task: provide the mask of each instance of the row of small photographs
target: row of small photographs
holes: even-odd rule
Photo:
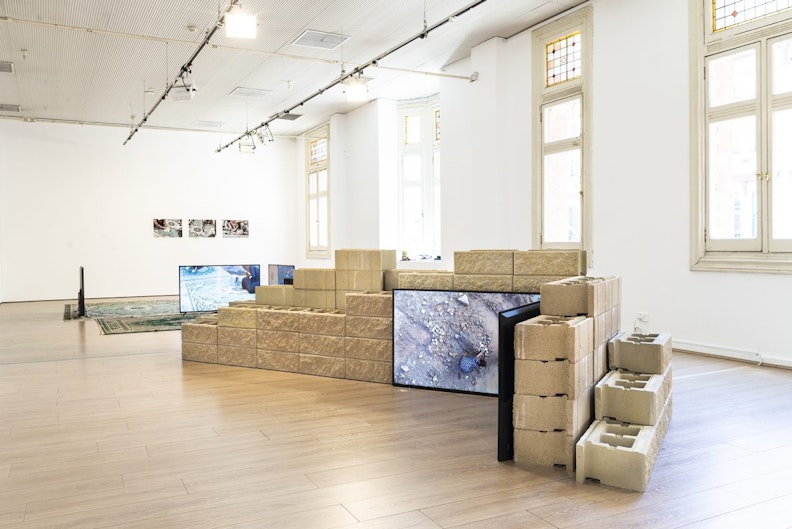
[[[177,238],[183,236],[182,219],[153,219],[153,235],[157,238]],[[213,219],[189,219],[187,231],[189,237],[206,238],[212,238],[216,237],[217,231],[216,221]],[[249,220],[229,219],[231,220],[222,220],[222,237],[227,238],[247,238],[249,235]]]

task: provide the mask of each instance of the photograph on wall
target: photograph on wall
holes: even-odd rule
[[[216,221],[213,219],[190,219],[188,222],[188,233],[189,237],[206,238],[212,238],[216,236]]]
[[[248,220],[222,220],[223,237],[230,238],[247,238],[249,234]]]
[[[498,371],[498,314],[503,311],[538,301],[538,294],[401,290],[393,290],[393,383],[396,385],[463,392],[497,395],[499,382]]]
[[[153,219],[153,233],[154,237],[166,237],[164,238],[182,237],[182,219]]]

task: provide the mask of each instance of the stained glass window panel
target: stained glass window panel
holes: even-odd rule
[[[327,138],[322,138],[314,141],[310,142],[310,164],[317,164],[323,162],[327,160]]]
[[[564,82],[581,77],[582,73],[582,58],[581,33],[578,31],[555,41],[546,44],[546,87],[548,87]]]
[[[792,0],[712,0],[712,27],[713,31],[720,31],[736,25],[754,20],[792,7]]]

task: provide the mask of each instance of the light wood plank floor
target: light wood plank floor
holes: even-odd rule
[[[180,359],[180,331],[101,337],[94,321],[62,321],[63,302],[0,303],[0,528],[175,528],[380,529],[707,528],[792,528],[792,371],[678,353],[674,357],[674,415],[646,493],[621,491],[592,481],[580,484],[565,469],[525,467],[496,461],[496,402],[493,398],[397,388],[392,386],[187,362]]]

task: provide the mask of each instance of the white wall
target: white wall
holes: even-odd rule
[[[295,229],[290,221],[296,198],[292,181],[295,169],[294,140],[282,139],[252,155],[243,155],[233,148],[215,154],[220,139],[213,134],[140,130],[126,146],[121,145],[128,132],[121,128],[23,122],[0,120],[0,158],[2,162],[0,206],[0,301],[75,299],[78,288],[78,267],[85,266],[86,294],[88,298],[177,294],[179,264],[292,263],[296,260]],[[251,236],[246,239],[199,239],[186,237],[174,239],[152,237],[153,218],[181,218],[185,226],[189,218],[230,219],[249,219]]]

